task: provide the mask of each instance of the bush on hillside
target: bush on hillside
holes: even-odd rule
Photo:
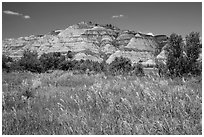
[[[103,71],[103,65],[100,64],[102,63],[97,62],[93,62],[93,69],[94,71],[99,73]]]
[[[67,58],[71,60],[71,58],[72,60],[74,56],[72,51],[68,51],[67,54]]]
[[[145,73],[144,72],[143,67],[141,63],[137,63],[133,66],[133,69],[132,73],[137,76],[144,76]]]
[[[107,64],[105,59],[103,59],[103,60],[100,64],[101,71],[105,73],[108,71],[108,64]]]
[[[18,60],[14,60],[10,65],[10,71],[24,71],[22,67],[21,65],[20,67],[20,61]]]
[[[2,56],[2,70],[6,70],[4,71],[9,72],[10,70],[10,65],[13,61],[11,57],[7,56],[4,54]]]
[[[121,47],[120,46],[120,42],[119,44],[118,40],[114,39],[112,42],[112,45],[117,48]]]
[[[128,74],[128,71],[129,73],[132,69],[132,67],[130,59],[122,57],[116,57],[114,61],[110,63],[109,67],[109,71],[112,75],[123,74]]]
[[[116,28],[111,24],[107,24],[104,26],[106,29],[110,29],[114,30]]]
[[[16,63],[21,70],[25,70],[28,71],[41,73],[42,69],[41,63],[39,59],[38,60],[38,56],[37,52],[28,50],[25,50],[23,54],[23,58],[22,56],[21,59],[18,61]]]
[[[42,65],[44,71],[46,71],[52,69],[58,69],[59,64],[64,61],[65,61],[65,57],[60,54],[62,53],[58,52],[53,52],[55,53],[47,53],[47,54],[45,53],[41,55],[39,59]]]
[[[69,70],[73,70],[74,66],[75,68],[76,61],[63,60],[65,61],[61,62],[58,66],[58,69],[66,71]]]
[[[169,76],[169,74],[168,70],[167,65],[162,62],[156,61],[156,68],[158,69],[158,73],[160,77],[165,76]]]

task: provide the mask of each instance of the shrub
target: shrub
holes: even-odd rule
[[[126,74],[132,70],[131,62],[128,58],[120,57],[116,57],[114,61],[110,63],[109,68],[109,72],[114,75],[117,74],[115,75],[120,74]]]
[[[73,55],[74,56],[72,52],[73,51],[68,51],[67,54],[67,58],[69,59],[73,59]]]
[[[44,70],[45,71],[46,71],[52,68],[53,64],[52,63],[52,59],[53,59],[51,55],[49,54],[47,54],[43,53],[40,57],[39,59],[41,63]]]
[[[60,63],[58,67],[59,69],[67,71],[68,70],[73,70],[74,66],[75,68],[76,61],[74,61],[64,60],[64,61]]]
[[[136,63],[133,67],[133,71],[132,71],[134,75],[140,76],[144,76],[144,72],[143,67],[141,63]]]
[[[82,73],[86,73],[87,71],[91,71],[100,72],[105,71],[105,67],[104,64],[97,62],[89,60],[78,60],[80,61],[74,60],[66,60],[62,62],[61,62],[58,67],[58,69],[65,70],[77,70],[81,72]]]
[[[118,48],[120,45],[120,44],[117,40],[113,40],[112,43],[113,46]]]
[[[47,54],[45,53],[41,55],[40,59],[39,59],[42,65],[44,71],[46,71],[52,69],[58,69],[59,64],[64,61],[65,61],[65,57],[60,54],[62,53],[58,52],[53,52],[55,53],[47,53]]]
[[[106,60],[103,60],[100,64],[101,71],[105,73],[108,71],[108,63],[107,65]]]
[[[74,60],[72,61],[74,65],[73,68],[73,70],[80,70],[80,67],[81,63],[85,60],[76,61],[78,60]]]
[[[10,70],[13,71],[23,71],[23,67],[21,66],[20,65],[20,61],[18,60],[14,60],[10,65]]]
[[[2,56],[2,70],[6,70],[4,71],[9,72],[10,70],[10,63],[13,62],[12,58],[8,56],[7,57],[4,53]]]
[[[31,71],[32,72],[36,72],[40,73],[42,70],[42,68],[40,60],[39,61],[37,52],[28,50],[25,50],[23,54],[23,58],[22,56],[21,59],[15,64],[19,65],[19,69],[20,68],[23,70]]]
[[[93,62],[93,69],[94,71],[99,73],[103,71],[103,67],[102,69],[103,65],[102,67],[101,63],[97,62]]]
[[[168,76],[169,75],[167,66],[165,66],[167,65],[161,62],[157,61],[156,64],[156,68],[158,69],[158,73],[160,77],[164,76]]]
[[[202,71],[202,62],[195,62],[193,67],[192,68],[192,73],[190,74],[195,75],[201,75]]]

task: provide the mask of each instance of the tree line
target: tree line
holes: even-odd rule
[[[174,33],[170,35],[169,42],[168,40],[168,45],[166,48],[166,58],[167,56],[166,64],[158,64],[158,67],[160,71],[164,72],[163,75],[168,75],[176,77],[186,75],[200,75],[202,71],[202,62],[199,62],[198,60],[200,52],[201,54],[202,45],[200,39],[199,33],[197,32],[192,32],[188,35],[186,35],[184,43],[182,36]]]
[[[115,75],[124,74],[129,74],[142,75],[144,74],[142,66],[138,64],[133,66],[132,65],[130,60],[126,58],[122,57],[116,57],[114,61],[112,63],[108,64],[104,61],[99,63],[99,62],[88,60],[74,60],[73,57],[72,52],[68,51],[67,55],[63,55],[59,52],[47,53],[42,54],[39,58],[37,52],[28,50],[25,50],[22,57],[18,60],[15,61],[11,58],[5,55],[3,55],[2,62],[3,60],[2,66],[3,70],[8,72],[15,71],[28,71],[36,73],[42,73],[46,72],[50,70],[57,70],[72,71],[76,71],[80,73],[88,73],[90,72],[95,73],[99,73],[103,72],[107,74]]]

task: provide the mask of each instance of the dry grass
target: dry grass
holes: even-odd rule
[[[110,134],[118,135],[116,134],[141,134],[152,135],[165,134],[163,135],[188,134],[195,135],[202,134],[202,82],[198,83],[196,79],[190,79],[185,83],[167,79],[161,78],[151,75],[145,77],[117,76],[113,77],[100,74],[92,76],[82,75],[74,75],[70,72],[56,71],[50,74],[42,74],[31,77],[26,77],[27,81],[31,81],[27,83],[27,88],[24,79],[24,85],[23,83],[15,85],[13,88],[9,88],[11,79],[7,79],[3,84],[3,96],[2,127],[2,133],[5,134],[58,134]],[[42,85],[38,88],[32,89],[32,79],[37,79]],[[23,98],[22,95],[25,90],[28,90],[34,95],[27,99]],[[3,80],[5,79],[6,75],[3,75]]]

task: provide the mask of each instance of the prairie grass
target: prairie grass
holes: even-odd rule
[[[107,135],[139,135],[137,134],[146,135],[202,135],[202,79],[200,81],[195,78],[190,78],[185,82],[178,81],[158,77],[154,75],[148,75],[144,77],[122,76],[106,76],[103,74],[99,74],[91,76],[83,75],[74,75],[70,72],[54,71],[53,73],[37,74],[30,76],[23,77],[23,75],[18,75],[14,73],[10,74],[3,74],[3,95],[2,104],[3,108],[2,113],[2,134],[8,135],[31,135],[36,134],[40,135],[44,134],[49,135],[64,135],[68,134],[83,135]],[[23,93],[28,90],[34,95],[29,98],[23,98]],[[31,88],[36,78],[41,84],[39,88]],[[22,79],[12,86],[14,88],[9,88],[15,79]]]

